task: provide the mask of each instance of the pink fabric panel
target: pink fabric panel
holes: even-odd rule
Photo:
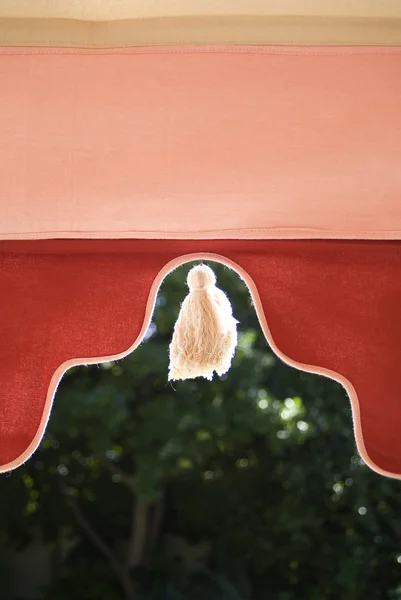
[[[0,48],[0,198],[2,205],[1,238],[90,237],[183,238],[401,238],[401,48],[317,47],[203,47],[85,50]]]

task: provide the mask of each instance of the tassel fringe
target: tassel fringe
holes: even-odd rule
[[[169,380],[182,380],[203,377],[211,381],[215,372],[220,376],[226,373],[230,368],[237,344],[237,321],[233,316],[230,302],[225,293],[216,286],[216,276],[210,267],[202,264],[192,268],[188,275],[187,282],[190,291],[183,303],[174,330],[172,341],[170,345],[170,355]]]

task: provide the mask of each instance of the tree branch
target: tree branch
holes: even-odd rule
[[[101,538],[86,517],[80,508],[76,500],[69,495],[65,486],[60,483],[60,488],[67,505],[70,509],[78,525],[86,535],[93,545],[109,562],[125,594],[126,600],[135,600],[138,596],[128,571],[120,562],[107,545]]]
[[[145,553],[145,563],[150,564],[153,556],[155,547],[159,538],[163,520],[165,507],[165,494],[163,493],[160,498],[152,507],[152,516],[149,528],[148,538]]]
[[[113,474],[118,475],[121,481],[133,492],[135,491],[132,477],[123,470],[115,463],[111,461],[106,459],[106,460],[102,459],[101,461],[105,468]]]
[[[148,526],[149,503],[138,498],[134,503],[133,508],[132,529],[128,549],[126,563],[127,568],[131,569],[141,565],[147,540]]]
[[[101,538],[87,519],[74,498],[70,496],[64,486],[61,486],[61,490],[67,505],[70,509],[77,523],[91,542],[98,550],[102,554],[112,563],[118,563],[110,548],[107,545]]]

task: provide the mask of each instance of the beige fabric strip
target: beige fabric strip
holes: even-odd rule
[[[185,44],[297,44],[344,45],[401,45],[401,18],[330,17],[318,16],[268,16],[212,16],[196,17],[190,16],[134,19],[99,22],[91,22],[68,19],[14,18],[0,18],[0,46],[76,47],[89,48],[101,48]]]
[[[256,17],[271,16],[281,17],[299,15],[310,17],[319,16],[331,18],[336,17],[386,19],[401,18],[401,0],[301,0],[241,0],[85,0],[0,0],[0,17],[29,18],[55,18],[99,21],[186,16],[193,17],[201,17],[239,16],[252,15]]]

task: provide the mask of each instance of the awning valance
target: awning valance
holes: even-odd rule
[[[192,259],[215,259],[237,270],[249,286],[263,331],[277,355],[294,367],[334,378],[344,386],[351,400],[357,446],[364,460],[379,473],[401,478],[401,379],[398,374],[401,292],[401,7],[399,0],[305,1],[300,14],[299,1],[248,0],[203,2],[124,0],[53,1],[3,0],[0,4],[0,262],[1,305],[0,318],[0,472],[17,467],[33,453],[43,435],[58,380],[69,366],[123,357],[140,343],[150,321],[158,287],[169,270]]]

